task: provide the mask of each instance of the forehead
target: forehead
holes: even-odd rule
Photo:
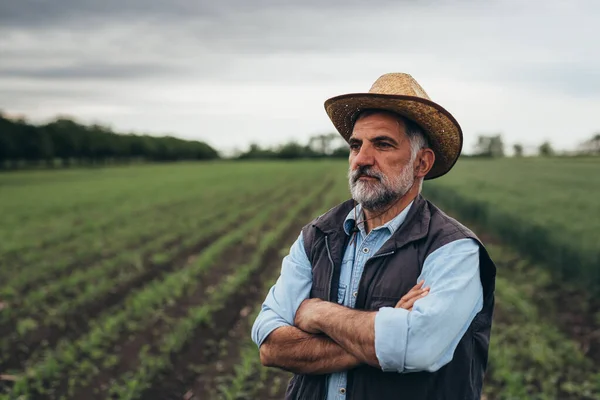
[[[388,136],[399,141],[406,137],[405,129],[406,127],[404,121],[399,117],[386,113],[374,113],[358,119],[353,128],[351,138],[362,140],[378,136]]]

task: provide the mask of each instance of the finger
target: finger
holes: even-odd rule
[[[399,300],[395,306],[395,308],[396,308],[402,307],[403,304],[413,298],[420,296],[424,291],[429,290],[429,287],[422,289],[420,287],[424,282],[423,280],[416,285]]]
[[[401,299],[402,300],[406,300],[409,298],[419,294],[423,289],[421,288],[424,282],[425,281],[421,281],[407,292]]]
[[[424,283],[424,281],[422,280],[412,287],[407,293],[413,292],[413,291],[417,290],[417,291],[421,289],[421,288]]]
[[[408,310],[412,309],[415,302],[420,299],[426,297],[429,292],[427,291],[425,292],[424,292],[419,296],[411,299],[403,304],[402,304],[401,308],[407,309]]]
[[[427,290],[429,290],[429,287],[422,289],[412,289],[401,298],[400,301],[404,301],[403,302],[411,300],[411,299],[419,296],[424,292]]]
[[[395,308],[404,308],[404,309],[408,308],[410,304],[414,304],[415,301],[423,297],[429,293],[429,289],[425,290],[420,290],[409,296],[406,296],[399,300],[394,307]]]

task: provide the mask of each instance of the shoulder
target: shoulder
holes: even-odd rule
[[[484,246],[477,236],[468,228],[463,224],[454,218],[449,216],[443,211],[428,200],[426,200],[427,209],[429,214],[429,223],[427,237],[425,241],[424,258],[426,258],[432,253],[441,248],[446,247],[446,245],[456,242],[458,242],[444,250],[456,250],[456,247],[468,246],[472,249],[479,249]]]
[[[479,238],[467,227],[456,219],[448,215],[438,207],[430,201],[426,199],[430,214],[430,218],[429,235],[439,240],[445,241],[447,243],[455,240],[468,238],[472,239],[476,242],[480,242]]]
[[[354,206],[354,201],[351,199],[335,206],[326,212],[317,217],[307,224],[302,229],[302,235],[306,252],[310,253],[314,247],[327,233],[339,231],[343,229],[343,222],[348,214]]]
[[[316,227],[322,230],[329,229],[327,228],[335,229],[338,223],[343,223],[343,222],[350,211],[354,206],[354,201],[350,199],[331,208],[331,209],[315,218],[310,222],[303,227],[303,232],[307,229]]]

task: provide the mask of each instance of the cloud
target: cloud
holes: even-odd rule
[[[124,79],[138,79],[171,73],[176,73],[176,71],[165,66],[161,65],[129,64],[92,64],[80,63],[72,65],[56,67],[45,67],[5,68],[0,67],[0,76],[8,78],[26,78],[41,79],[64,80],[99,79],[121,80]]]
[[[82,23],[108,21],[112,22],[138,20],[150,20],[162,22],[205,19],[216,20],[225,20],[232,15],[252,15],[257,13],[277,13],[281,15],[293,15],[293,11],[304,10],[317,14],[322,11],[342,13],[349,9],[358,9],[367,10],[397,4],[411,4],[411,1],[381,0],[368,5],[358,0],[332,0],[325,2],[318,0],[254,0],[250,2],[243,0],[206,1],[174,0],[167,2],[160,0],[107,0],[100,2],[93,0],[59,0],[55,1],[33,0],[22,0],[0,3],[0,26],[27,27],[33,29],[45,29],[49,27],[66,24],[73,26]],[[433,3],[432,1],[425,0],[420,3],[424,5]]]
[[[292,137],[298,138],[333,129],[321,106],[325,99],[340,93],[366,91],[383,72],[403,71],[412,73],[434,99],[456,114],[469,137],[486,130],[504,130],[511,140],[518,140],[522,127],[527,126],[533,141],[545,134],[567,143],[561,133],[567,121],[577,115],[576,135],[587,135],[596,122],[580,110],[591,110],[600,104],[600,54],[596,51],[595,28],[600,12],[600,4],[592,1],[530,3],[518,1],[387,1],[365,2],[334,0],[322,4],[316,0],[277,1],[273,0],[207,2],[142,0],[121,1],[63,0],[56,2],[26,0],[0,3],[0,108],[44,119],[58,113],[70,113],[85,119],[99,119],[127,130],[171,131],[183,136],[195,135],[231,140],[236,143]],[[553,110],[554,115],[547,115],[543,109]]]

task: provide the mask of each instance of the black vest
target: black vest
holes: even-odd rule
[[[360,282],[355,309],[376,310],[382,307],[394,307],[398,300],[415,285],[427,256],[440,247],[453,241],[470,237],[477,241],[480,247],[480,276],[483,288],[484,301],[482,310],[478,313],[457,346],[452,361],[435,372],[419,372],[403,374],[388,372],[366,365],[349,370],[346,396],[347,400],[446,399],[467,400],[480,398],[487,363],[489,342],[494,303],[495,277],[496,271],[495,266],[481,242],[471,231],[419,195],[415,200],[404,222],[380,250],[367,261]],[[349,238],[343,228],[345,218],[355,205],[350,199],[319,217],[303,228],[304,246],[312,266],[313,282],[310,296],[336,302],[341,263]],[[327,395],[327,375],[294,375],[287,388],[286,399],[325,400]]]

